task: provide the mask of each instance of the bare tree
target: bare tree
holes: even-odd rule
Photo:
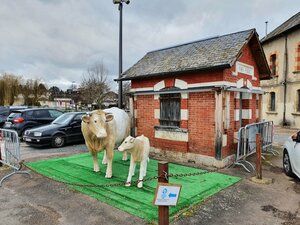
[[[47,93],[47,89],[45,85],[43,84],[38,80],[28,79],[24,85],[21,85],[21,92],[23,96],[25,105],[38,105],[40,104],[39,101],[38,101],[41,96]]]
[[[122,88],[122,92],[123,96],[122,97],[122,101],[125,105],[125,109],[128,109],[129,107],[129,96],[131,85],[131,83],[127,81],[128,82],[124,82],[123,80]]]
[[[17,97],[19,93],[19,86],[21,78],[20,77],[13,74],[9,74],[5,73],[4,74],[0,76],[0,105],[13,105],[16,96]]]
[[[105,96],[110,89],[110,88],[107,77],[108,77],[108,71],[105,67],[103,63],[104,62],[99,62],[88,68],[86,73],[84,74],[83,75],[81,85],[81,91],[83,103],[88,104],[95,104],[100,108]]]

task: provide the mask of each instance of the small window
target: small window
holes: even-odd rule
[[[299,44],[296,49],[296,58],[295,71],[300,71],[300,44]]]
[[[84,114],[79,114],[75,116],[73,120],[76,121],[80,121],[81,123],[81,119]]]
[[[276,102],[276,97],[275,92],[271,92],[270,95],[270,111],[275,111],[275,110],[276,104],[275,106]]]
[[[161,94],[160,97],[160,125],[165,126],[179,127],[180,125],[180,106],[181,94],[179,93],[175,93],[171,94]]]
[[[33,116],[34,114],[34,118],[48,118],[49,116],[49,114],[47,110],[36,110],[35,112],[34,110]]]
[[[61,112],[56,110],[49,110],[50,115],[52,118],[56,118],[64,113]]]
[[[276,54],[272,54],[274,55],[271,55],[270,60],[271,67],[270,65],[271,72],[271,76],[272,75],[276,76],[276,71],[277,73],[276,68]]]
[[[300,112],[300,89],[298,89],[297,92],[297,112]]]

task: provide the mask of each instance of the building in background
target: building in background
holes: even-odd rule
[[[272,80],[261,81],[261,86],[266,93],[263,97],[262,106],[263,112],[262,117],[266,120],[274,121],[274,125],[287,125],[296,128],[300,128],[300,12],[299,12],[271,32],[262,39],[261,42],[270,67]]]
[[[156,152],[161,152],[169,157],[174,157],[186,160],[191,160],[211,166],[222,167],[227,165],[235,159],[237,133],[240,127],[260,120],[261,107],[261,96],[263,92],[260,87],[260,80],[269,79],[270,71],[255,29],[244,31],[188,43],[150,52],[124,73],[121,80],[131,80],[131,112],[134,118],[135,135],[143,134],[149,138],[151,145]]]

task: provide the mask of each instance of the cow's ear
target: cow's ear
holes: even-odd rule
[[[113,120],[114,118],[113,114],[107,113],[105,114],[106,118],[106,122],[109,122]]]
[[[134,136],[133,138],[132,136],[129,141],[131,143],[133,143],[135,140]]]
[[[90,116],[88,115],[83,115],[82,117],[82,121],[86,123],[88,123],[90,120]]]

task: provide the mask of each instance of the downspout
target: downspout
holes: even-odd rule
[[[286,126],[287,125],[286,116],[286,103],[287,99],[286,101],[287,95],[287,83],[288,67],[288,59],[287,42],[287,33],[285,36],[285,45],[284,62],[284,83],[283,81],[284,89],[284,99],[283,116],[283,126]]]

